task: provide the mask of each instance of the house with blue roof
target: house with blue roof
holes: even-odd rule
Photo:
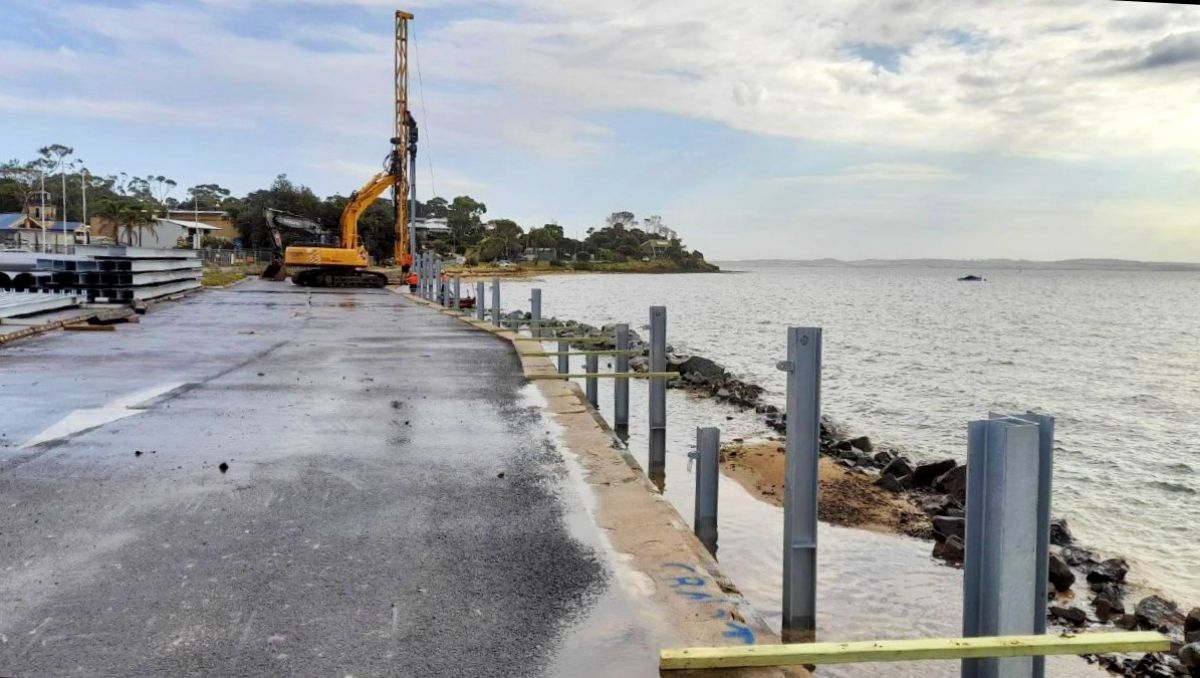
[[[27,214],[18,212],[16,213],[0,213],[0,249],[10,249],[36,251],[42,251],[48,246],[53,249],[60,249],[65,245],[73,245],[87,242],[89,230],[84,223],[69,221],[38,220]]]

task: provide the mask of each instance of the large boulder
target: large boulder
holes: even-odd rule
[[[951,537],[942,542],[936,542],[934,549],[934,556],[944,559],[947,563],[956,564],[961,564],[965,556],[965,546],[963,540],[957,537]]]
[[[881,488],[894,493],[899,493],[911,488],[912,484],[911,479],[911,475],[894,476],[885,473],[878,478],[874,484]]]
[[[1093,598],[1092,603],[1100,620],[1105,622],[1111,619],[1123,616],[1125,612],[1123,601],[1123,592],[1118,584],[1109,583],[1103,585]]]
[[[1069,591],[1076,578],[1070,567],[1060,555],[1052,553],[1049,558],[1049,570],[1048,575],[1050,583],[1054,586],[1055,590],[1062,592]],[[938,522],[935,517],[934,522],[935,528]]]
[[[726,370],[718,364],[709,359],[698,356],[692,356],[678,364],[678,370],[682,375],[695,374],[699,375],[708,381],[712,381],[720,379],[726,376]]]
[[[1059,546],[1068,546],[1074,541],[1066,519],[1056,519],[1051,522],[1049,535],[1050,543]]]
[[[961,517],[952,517],[939,515],[933,517],[932,524],[935,535],[935,539],[947,539],[951,537],[956,537],[961,540],[965,540],[965,520]]]
[[[873,445],[869,437],[865,436],[859,436],[846,441],[853,447],[863,452],[870,453],[874,451]]]
[[[1061,549],[1061,553],[1064,559],[1069,564],[1076,567],[1085,566],[1092,566],[1099,562],[1095,553],[1089,550],[1080,547],[1072,546],[1066,546]]]
[[[1156,595],[1151,595],[1138,602],[1135,609],[1135,614],[1138,625],[1142,628],[1167,632],[1172,625],[1182,623],[1183,619],[1178,610],[1177,604]]]
[[[966,501],[966,490],[967,470],[967,466],[956,466],[937,478],[934,489],[947,494],[953,498],[960,504],[965,505]]]
[[[1129,569],[1128,565],[1124,559],[1111,558],[1091,567],[1087,574],[1087,580],[1094,590],[1098,590],[1098,585],[1109,583],[1120,583],[1124,581]]]
[[[906,459],[902,457],[898,457],[887,464],[882,471],[882,475],[887,476],[899,477],[906,476],[912,476],[913,470],[911,466]]]
[[[951,470],[957,466],[957,462],[951,459],[941,461],[923,464],[918,465],[914,470],[913,478],[914,486],[918,488],[933,488],[938,478]]]
[[[1186,645],[1181,649],[1178,656],[1184,667],[1193,669],[1192,674],[1197,675],[1195,669],[1200,669],[1200,642],[1194,642]]]
[[[1185,633],[1200,632],[1200,607],[1198,607],[1190,610],[1185,619],[1184,626]]]
[[[1085,625],[1087,621],[1087,613],[1078,607],[1070,606],[1051,606],[1049,609],[1050,614],[1055,618],[1072,626],[1079,627]]]

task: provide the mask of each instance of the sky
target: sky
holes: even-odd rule
[[[183,186],[215,182],[242,193],[264,187],[280,172],[322,194],[349,194],[380,168],[391,137],[393,14],[399,1],[412,13],[411,107],[421,126],[417,197],[468,195],[488,204],[488,218],[512,217],[527,228],[557,221],[571,235],[602,224],[611,211],[657,216],[710,259],[793,258],[1116,258],[1200,262],[1200,7],[1103,0],[756,0],[748,3],[708,0],[216,0],[144,2],[139,0],[0,0],[0,159],[31,159],[40,145],[66,143],[96,174],[167,175]]]

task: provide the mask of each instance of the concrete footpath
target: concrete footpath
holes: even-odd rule
[[[659,647],[774,640],[714,575],[715,566],[689,544],[647,556],[628,544],[631,525],[596,525],[607,514],[588,460],[565,451],[574,433],[551,421],[546,394],[523,379],[522,364],[509,342],[384,290],[309,290],[282,283],[252,282],[157,306],[139,324],[104,333],[53,333],[0,348],[0,652],[0,676],[654,676]],[[641,517],[678,533],[678,519],[654,509]]]

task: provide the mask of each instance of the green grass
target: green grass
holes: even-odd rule
[[[247,274],[245,270],[241,269],[217,268],[203,269],[201,282],[203,287],[219,287],[224,286],[245,278]]]

